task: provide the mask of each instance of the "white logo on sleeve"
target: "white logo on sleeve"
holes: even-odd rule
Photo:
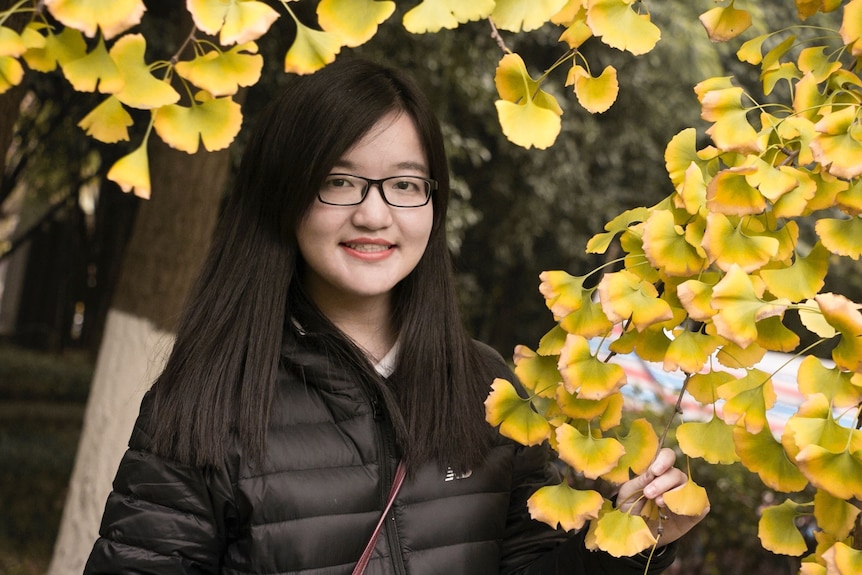
[[[462,474],[456,474],[454,470],[450,467],[447,467],[445,476],[444,481],[448,482],[450,481],[464,479],[468,478],[472,475],[472,471],[468,470]]]

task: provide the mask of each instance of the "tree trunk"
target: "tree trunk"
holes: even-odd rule
[[[99,523],[117,466],[124,452],[143,395],[160,371],[172,343],[172,331],[185,297],[209,245],[229,170],[228,151],[190,156],[170,149],[159,141],[151,147],[150,161],[153,184],[153,198],[140,205],[105,328],[59,533],[48,575],[80,575],[98,532]]]

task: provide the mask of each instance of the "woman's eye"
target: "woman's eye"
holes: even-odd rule
[[[350,181],[346,179],[342,178],[332,178],[327,181],[327,186],[331,188],[340,188],[349,187],[352,185]]]

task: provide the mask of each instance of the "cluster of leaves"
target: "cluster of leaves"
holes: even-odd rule
[[[608,337],[610,353],[630,353],[686,375],[683,390],[714,411],[708,422],[686,421],[675,432],[685,455],[721,465],[739,461],[776,492],[797,493],[813,486],[813,500],[784,502],[764,510],[758,532],[765,549],[798,557],[808,551],[796,519],[812,514],[817,524],[817,549],[803,560],[801,574],[851,574],[862,570],[862,554],[852,540],[862,497],[862,314],[859,306],[840,294],[820,293],[832,258],[862,255],[862,0],[817,2],[796,0],[799,18],[844,8],[840,30],[824,28],[817,45],[800,46],[791,30],[763,34],[743,43],[737,53],[740,60],[759,67],[764,97],[772,95],[779,84],[786,88],[787,100],[764,105],[727,77],[706,79],[695,87],[712,144],[698,148],[695,129],[682,130],[668,145],[664,156],[674,191],[657,205],[627,211],[608,223],[587,245],[588,252],[604,253],[617,236],[625,256],[618,271],[605,272],[590,288],[593,273],[577,277],[560,270],[542,273],[540,289],[558,324],[542,338],[536,351],[520,345],[515,354],[516,373],[528,392],[524,398],[505,380],[497,380],[486,403],[488,420],[508,436],[527,445],[549,440],[561,459],[583,476],[619,483],[647,468],[661,440],[646,421],[634,421],[626,435],[619,430],[626,373],[600,351]],[[631,555],[656,543],[645,519],[616,510],[594,490],[576,490],[565,483],[538,491],[529,503],[534,517],[571,530],[592,521],[587,541],[616,555]],[[798,371],[798,387],[805,401],[777,439],[770,431],[766,414],[776,401],[771,375],[755,367],[767,351],[797,352],[800,338],[784,324],[790,311],[818,340],[833,343],[831,363],[808,355]],[[750,18],[732,2],[700,17],[712,40],[727,41],[747,29]],[[669,509],[678,514],[699,514],[708,504],[705,492],[690,479],[684,488],[666,499]],[[799,220],[815,220],[815,241],[800,240]],[[578,3],[588,25],[590,11],[605,2]]]

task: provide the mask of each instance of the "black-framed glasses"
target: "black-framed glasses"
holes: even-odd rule
[[[341,206],[349,206],[361,204],[366,198],[371,186],[376,185],[386,203],[391,206],[404,208],[419,207],[426,205],[430,200],[432,192],[436,189],[438,184],[435,180],[416,176],[394,176],[381,179],[372,179],[350,174],[333,173],[327,176],[318,193],[319,200],[326,204]]]

